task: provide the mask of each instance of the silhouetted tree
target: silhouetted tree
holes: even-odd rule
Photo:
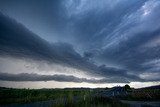
[[[126,91],[131,90],[130,86],[129,86],[127,83],[124,87]]]

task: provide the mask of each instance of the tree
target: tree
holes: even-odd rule
[[[127,91],[131,90],[130,86],[129,86],[127,83],[124,87],[126,91]]]

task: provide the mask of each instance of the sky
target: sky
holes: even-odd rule
[[[25,88],[54,88],[77,87],[110,87],[120,85],[128,84],[136,88],[160,84],[160,7],[160,0],[89,0],[0,0],[0,86],[6,87]]]

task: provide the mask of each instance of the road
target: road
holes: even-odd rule
[[[129,104],[129,107],[160,107],[160,101],[131,101],[121,100],[122,103]]]

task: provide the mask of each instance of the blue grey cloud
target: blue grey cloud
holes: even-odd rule
[[[0,0],[0,9],[3,14],[7,14],[11,19],[1,14],[0,17],[0,55],[7,55],[20,58],[21,57],[30,58],[36,60],[44,60],[50,63],[57,63],[66,66],[72,67],[83,70],[90,74],[100,75],[109,78],[123,78],[127,81],[156,81],[148,77],[144,77],[147,73],[149,74],[153,73],[159,75],[160,65],[160,50],[159,46],[160,42],[160,12],[158,11],[160,8],[160,1],[156,0],[122,0],[124,1],[116,0],[115,1],[109,0],[66,0],[60,1],[50,0],[46,1],[40,0],[41,1],[33,0],[18,0],[14,1]],[[22,24],[17,24],[15,20],[20,23]],[[159,82],[159,79],[155,80]]]
[[[132,75],[128,75],[126,70],[120,69],[108,68],[104,66],[100,66],[100,67],[90,62],[86,57],[91,56],[86,53],[87,54],[83,57],[74,50],[72,45],[65,43],[56,43],[52,44],[47,42],[23,27],[22,25],[17,23],[9,18],[4,16],[1,14],[0,36],[1,37],[0,42],[1,42],[0,47],[0,55],[3,56],[10,56],[20,58],[30,58],[36,60],[43,60],[47,62],[52,63],[60,64],[64,66],[66,66],[73,67],[77,69],[84,70],[89,74],[104,76],[108,77],[112,76],[116,78],[120,78],[124,77],[129,81],[135,80],[140,79],[139,77]]]
[[[73,82],[80,83],[84,82],[89,83],[94,83],[94,84],[98,83],[102,84],[107,83],[128,83],[130,82],[124,79],[118,78],[114,79],[116,78],[104,79],[91,79],[81,78],[75,77],[71,75],[41,75],[33,73],[31,74],[26,73],[16,74],[0,73],[1,77],[0,76],[0,80],[7,81],[15,81],[19,82],[24,81],[51,81],[55,80],[53,81],[64,82]]]

